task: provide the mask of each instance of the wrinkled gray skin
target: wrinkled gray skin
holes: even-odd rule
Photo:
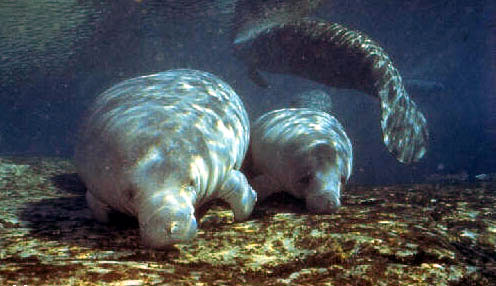
[[[243,167],[254,176],[249,181],[257,191],[260,200],[264,199],[273,193],[282,191],[287,192],[298,198],[305,199],[307,209],[314,213],[329,213],[335,211],[340,205],[340,198],[343,185],[351,175],[352,165],[352,146],[340,123],[332,116],[324,112],[306,108],[289,108],[271,111],[261,116],[253,125],[251,134],[250,149]]]
[[[237,220],[246,219],[250,214],[256,201],[256,194],[239,169],[248,147],[249,135],[249,121],[243,104],[231,87],[212,74],[193,70],[173,70],[135,78],[121,82],[98,96],[81,130],[80,139],[76,147],[75,160],[80,175],[88,189],[86,196],[88,204],[97,220],[107,223],[110,210],[116,210],[138,218],[142,240],[145,245],[152,248],[166,248],[173,244],[190,240],[197,232],[197,218],[194,211],[209,201],[219,198],[229,203]]]

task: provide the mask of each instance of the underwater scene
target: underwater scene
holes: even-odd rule
[[[0,285],[302,285],[357,286],[390,285],[496,286],[496,1],[271,0],[0,0]]]

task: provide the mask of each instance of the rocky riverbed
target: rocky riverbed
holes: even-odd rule
[[[80,181],[71,162],[66,159],[33,157],[29,158],[1,157],[0,162],[0,285],[372,285],[496,285],[496,182],[461,183],[457,184],[426,184],[387,186],[346,186],[340,211],[330,215],[312,215],[305,213],[304,204],[290,197],[277,195],[267,202],[258,205],[248,221],[235,224],[231,211],[222,204],[215,204],[201,220],[198,235],[191,243],[178,245],[172,250],[148,250],[141,245],[136,220],[119,216],[112,225],[102,225],[93,220],[84,198],[85,187]]]

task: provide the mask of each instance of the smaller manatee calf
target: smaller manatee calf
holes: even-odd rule
[[[325,112],[308,108],[286,108],[269,112],[258,118],[252,127],[250,148],[243,167],[254,176],[249,181],[257,191],[259,199],[264,199],[273,193],[284,191],[289,193],[298,198],[305,199],[307,210],[316,213],[329,213],[335,211],[340,205],[340,196],[343,185],[350,177],[352,169],[352,145],[341,124],[332,116]]]
[[[80,139],[76,147],[75,162],[81,177],[88,189],[85,197],[97,220],[107,223],[111,209],[137,217],[143,243],[150,248],[166,248],[173,244],[190,240],[197,232],[197,218],[194,212],[216,197],[227,202],[233,210],[236,221],[245,219],[250,215],[256,200],[256,194],[243,174],[239,170],[247,150],[249,141],[249,120],[242,102],[230,86],[212,74],[193,70],[173,70],[123,81],[98,96],[81,131]]]

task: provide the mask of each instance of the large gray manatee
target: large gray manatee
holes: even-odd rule
[[[257,119],[252,126],[250,148],[243,167],[251,174],[250,182],[257,191],[261,201],[273,193],[282,191],[287,192],[298,198],[306,200],[306,206],[309,211],[316,213],[329,213],[335,211],[340,205],[341,190],[344,184],[350,177],[352,169],[352,145],[343,128],[336,118],[325,112],[309,108],[285,108],[268,112]]]
[[[87,187],[86,199],[96,219],[107,223],[111,209],[137,217],[143,244],[153,248],[162,248],[191,239],[197,231],[197,221],[194,211],[209,201],[219,198],[227,202],[233,210],[236,220],[244,220],[250,215],[256,200],[256,194],[239,169],[248,147],[249,137],[249,122],[243,103],[230,86],[215,76],[205,72],[184,69],[167,71],[151,75],[134,78],[121,82],[99,95],[82,127],[79,141],[76,147],[75,160],[80,175]]]

